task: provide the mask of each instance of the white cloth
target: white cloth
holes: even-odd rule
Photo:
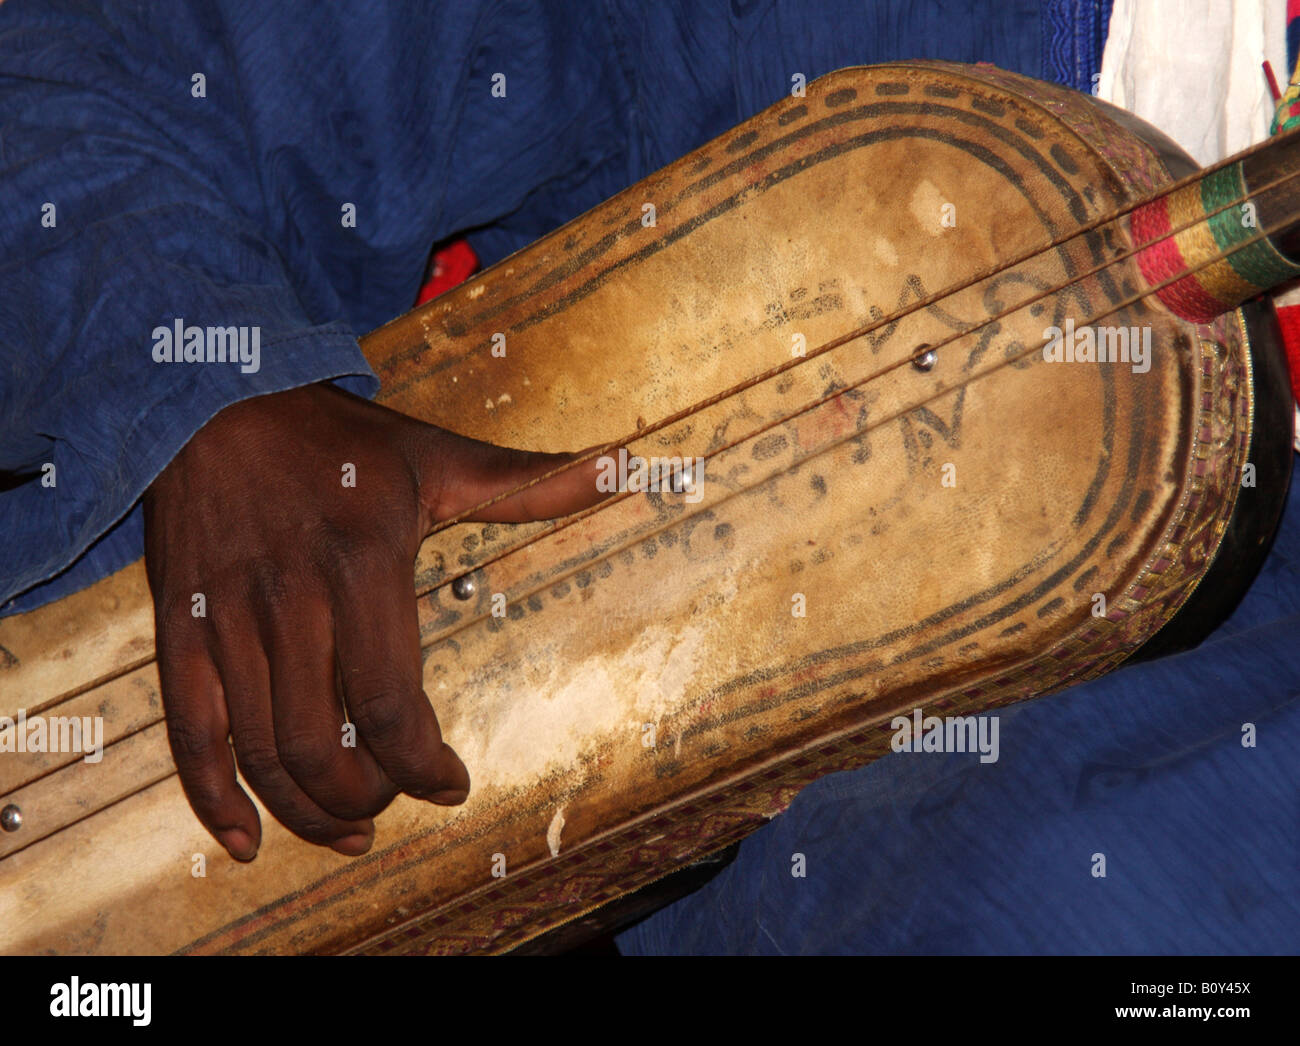
[[[1202,165],[1210,164],[1266,138],[1275,108],[1260,64],[1268,59],[1283,90],[1292,72],[1286,65],[1285,0],[1115,0],[1097,90],[1098,96],[1139,115],[1174,139]]]

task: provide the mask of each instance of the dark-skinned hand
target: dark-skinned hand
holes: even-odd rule
[[[373,818],[400,792],[441,804],[463,803],[469,788],[469,772],[443,739],[434,710],[424,691],[413,576],[417,548],[434,525],[569,461],[570,456],[523,453],[464,438],[322,384],[249,399],[224,409],[198,432],[151,485],[144,498],[146,566],[155,605],[157,653],[169,740],[186,796],[198,818],[235,859],[252,860],[261,842],[258,810],[237,782],[236,767],[273,816],[300,837],[350,856],[364,853],[374,840]],[[563,516],[599,501],[594,460],[565,471],[471,517],[479,521],[519,522]],[[355,724],[355,748],[343,744],[345,722]],[[344,465],[355,467],[355,486],[343,485]],[[201,592],[205,616],[192,612]]]

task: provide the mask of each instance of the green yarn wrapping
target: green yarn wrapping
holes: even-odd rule
[[[1261,290],[1300,275],[1300,268],[1282,256],[1266,237],[1244,247],[1239,246],[1261,232],[1258,227],[1248,227],[1243,222],[1244,215],[1240,205],[1246,198],[1244,178],[1240,162],[1204,177],[1201,182],[1201,200],[1205,211],[1212,215],[1208,221],[1217,246],[1237,274]]]

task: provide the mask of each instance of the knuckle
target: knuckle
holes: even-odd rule
[[[346,553],[338,555],[330,561],[330,572],[339,590],[351,597],[372,597],[376,591],[389,584],[394,576],[399,560],[395,550],[380,542],[369,541],[354,543]]]
[[[295,732],[276,739],[280,763],[294,779],[316,781],[329,778],[333,769],[338,754],[330,744],[315,736],[299,732]]]
[[[220,655],[239,657],[245,657],[250,652],[248,648],[250,644],[256,642],[256,627],[251,616],[242,604],[238,610],[228,606],[222,600],[212,599],[209,603],[209,617],[213,640],[213,649]]]
[[[175,642],[172,638],[177,627],[195,621],[192,614],[192,592],[186,592],[180,587],[167,587],[155,601],[155,617],[160,640],[160,657],[164,653],[162,640],[166,637],[169,641],[167,652],[175,653]]]
[[[342,591],[348,593],[362,593],[375,584],[377,580],[371,561],[354,553],[349,555],[336,558],[331,562],[330,571],[335,582]]]
[[[179,623],[174,626],[166,626],[155,629],[155,650],[161,682],[165,693],[187,693],[196,688],[195,671],[196,654],[206,653],[203,647],[197,645],[195,639],[184,625]]]
[[[167,721],[168,738],[176,763],[188,766],[212,762],[220,752],[220,745],[224,744],[224,738],[217,738],[212,732],[185,718],[172,718]]]
[[[279,774],[283,769],[278,751],[274,746],[259,742],[254,744],[244,744],[237,749],[237,758],[240,769],[250,781],[265,781]]]
[[[304,548],[311,561],[316,563],[335,566],[349,562],[357,558],[361,544],[354,532],[327,520],[322,520],[308,530],[304,539]]]
[[[400,458],[406,463],[408,488],[416,493],[424,503],[431,506],[441,506],[446,493],[448,456],[446,435],[442,430],[420,423],[410,426],[404,426],[398,433],[396,444]]]
[[[253,601],[259,606],[273,613],[286,609],[290,601],[289,587],[283,569],[279,563],[272,559],[259,557],[246,564],[244,573],[246,589]]]
[[[375,736],[392,735],[400,731],[408,719],[408,703],[394,690],[387,690],[359,702],[352,709],[352,718],[363,736]]]

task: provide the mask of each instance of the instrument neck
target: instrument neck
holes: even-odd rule
[[[1273,247],[1289,259],[1300,260],[1300,178],[1295,177],[1300,171],[1300,132],[1274,137],[1258,151],[1249,154],[1240,161],[1247,193],[1256,204],[1261,229],[1270,230],[1268,238]]]
[[[1300,177],[1300,135],[1299,131],[1277,136],[1132,211],[1129,230],[1138,249],[1136,259],[1140,271],[1157,296],[1179,317],[1203,324],[1253,298],[1300,276]]]

